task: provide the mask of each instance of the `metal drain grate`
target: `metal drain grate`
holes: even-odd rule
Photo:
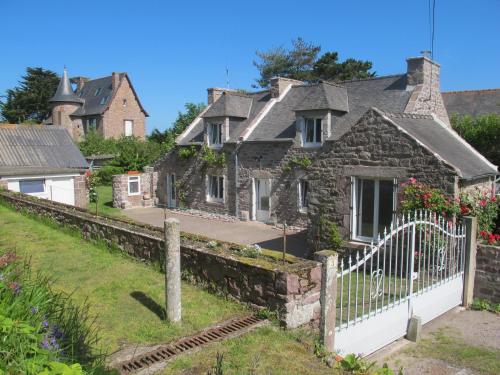
[[[220,326],[214,327],[190,337],[184,338],[166,345],[162,345],[155,350],[133,358],[128,361],[120,363],[117,368],[121,374],[132,374],[144,370],[153,365],[160,363],[185,352],[210,343],[222,340],[228,337],[236,334],[240,331],[247,329],[265,320],[253,315],[231,321]]]

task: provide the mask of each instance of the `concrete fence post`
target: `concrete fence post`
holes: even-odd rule
[[[335,251],[324,250],[315,253],[315,259],[322,263],[321,291],[320,294],[321,314],[320,319],[320,336],[321,342],[329,352],[333,352],[334,348],[336,312],[337,282],[338,255]]]
[[[180,245],[180,225],[178,219],[170,218],[164,221],[165,251],[165,289],[166,311],[167,319],[172,322],[179,322],[181,319],[181,278]]]
[[[476,267],[477,239],[477,217],[464,217],[464,221],[466,232],[466,245],[464,251],[465,260],[464,265],[464,281],[463,300],[462,305],[466,307],[473,303],[473,299],[474,283]]]

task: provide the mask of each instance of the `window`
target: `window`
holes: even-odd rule
[[[208,183],[207,190],[208,188],[207,196],[207,200],[213,202],[224,202],[224,176],[213,176],[209,175],[208,178]]]
[[[318,119],[306,118],[305,121],[303,140],[304,146],[316,146],[322,144],[322,120]]]
[[[128,179],[128,195],[139,195],[140,193],[140,176],[129,176]]]
[[[131,120],[124,120],[124,135],[127,136],[132,136],[133,134],[133,121]]]
[[[45,189],[45,180],[41,179],[39,180],[20,180],[19,183],[20,192],[22,193],[29,194],[40,193],[44,193]]]
[[[97,88],[95,91],[94,96],[98,96],[101,92],[103,90],[101,88]]]
[[[208,141],[210,146],[218,147],[222,146],[222,123],[209,123],[208,128]]]
[[[101,105],[107,104],[106,103],[108,99],[108,96],[105,96],[101,99],[100,104]]]
[[[301,179],[298,184],[298,207],[300,212],[307,212],[308,205],[308,201],[309,185],[308,181]]]
[[[85,129],[85,133],[96,132],[97,130],[97,118],[91,118],[86,120],[86,124],[84,124]]]
[[[82,98],[84,94],[84,93],[83,89],[79,94],[79,97]]]
[[[127,99],[123,99],[122,104],[123,107],[126,107],[127,105]]]
[[[378,235],[382,235],[385,228],[389,229],[391,223],[394,215],[396,192],[394,181],[390,180],[358,179],[354,179],[353,184],[353,213],[352,217],[353,237],[360,240],[369,241],[373,239],[377,239]]]

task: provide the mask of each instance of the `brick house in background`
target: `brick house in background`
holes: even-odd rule
[[[69,132],[74,140],[83,139],[88,132],[94,131],[100,134],[105,138],[118,138],[124,136],[133,136],[141,138],[145,138],[145,123],[148,116],[140,101],[127,73],[114,73],[110,76],[92,80],[82,77],[77,77],[70,80],[76,84],[76,90],[74,91],[65,69],[56,92],[50,100],[52,107],[52,115],[48,123],[65,127]]]
[[[208,89],[208,107],[176,140],[177,147],[159,160],[155,165],[158,175],[157,196],[161,203],[172,207],[180,204],[192,208],[235,216],[241,219],[295,225],[308,228],[310,242],[319,246],[328,246],[325,232],[318,230],[319,219],[324,218],[338,225],[343,237],[355,241],[370,241],[391,221],[398,210],[398,185],[413,176],[422,182],[442,189],[453,196],[457,196],[460,189],[479,185],[489,189],[498,170],[453,131],[440,92],[440,66],[425,56],[407,59],[407,72],[402,74],[336,83],[320,82],[311,84],[283,78],[273,79],[269,90],[246,94],[226,89]],[[221,154],[225,156],[223,163],[206,162]]]

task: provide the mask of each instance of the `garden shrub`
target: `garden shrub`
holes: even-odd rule
[[[104,355],[98,348],[98,339],[93,318],[89,314],[89,308],[87,303],[80,307],[74,305],[68,295],[53,290],[49,279],[39,274],[32,274],[29,265],[20,261],[13,253],[5,253],[0,258],[0,342],[0,373],[15,374],[63,374],[103,373]]]
[[[114,175],[123,174],[125,171],[123,167],[110,165],[107,165],[95,170],[94,173],[99,179],[99,183],[103,185],[111,185],[112,183],[112,178]]]
[[[342,238],[339,231],[338,226],[332,221],[328,220],[325,216],[321,214],[318,221],[318,226],[320,233],[325,234],[329,248],[329,250],[338,250],[342,246],[343,242]]]

